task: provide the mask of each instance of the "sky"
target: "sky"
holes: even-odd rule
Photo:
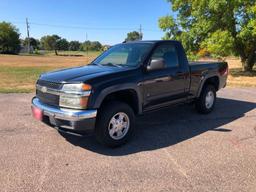
[[[26,26],[25,21],[27,17],[30,25],[30,36],[36,38],[40,38],[45,35],[56,34],[70,41],[73,40],[78,40],[82,42],[86,40],[86,32],[88,40],[95,41],[99,41],[104,44],[112,45],[124,41],[127,33],[134,30],[139,30],[140,25],[142,26],[143,38],[145,40],[154,40],[161,39],[165,34],[158,28],[158,21],[159,17],[164,16],[168,14],[172,14],[169,3],[165,0],[106,0],[32,0],[0,0],[0,22],[5,21],[10,22],[18,28],[22,38],[26,37]]]

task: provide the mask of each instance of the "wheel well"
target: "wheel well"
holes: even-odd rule
[[[134,90],[130,89],[126,90],[123,90],[112,93],[111,93],[105,97],[100,106],[101,107],[105,104],[111,101],[120,101],[125,103],[129,105],[133,110],[135,114],[138,114],[139,112],[138,98],[137,94]]]
[[[204,86],[209,85],[209,84],[214,86],[217,92],[219,89],[219,78],[216,76],[213,77],[211,77],[206,80],[204,84]]]

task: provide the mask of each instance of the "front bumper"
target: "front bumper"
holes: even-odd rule
[[[94,130],[96,119],[97,114],[97,110],[78,110],[62,108],[55,107],[47,105],[41,102],[38,98],[34,97],[32,100],[32,109],[35,108],[40,110],[42,114],[40,120],[49,125],[54,126],[55,126],[73,131],[80,132],[89,132]]]

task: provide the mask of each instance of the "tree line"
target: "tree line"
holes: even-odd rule
[[[98,41],[90,41],[88,40],[84,42],[74,41],[70,41],[57,35],[49,35],[43,36],[40,40],[32,37],[23,39],[20,39],[19,30],[15,26],[10,23],[6,22],[0,22],[0,53],[13,54],[17,54],[23,46],[25,49],[29,43],[30,49],[37,50],[50,50],[55,51],[56,56],[59,50],[64,51],[99,51],[107,49],[110,45],[103,45]],[[131,32],[127,33],[127,37],[125,38],[125,42],[129,41],[142,40],[142,34],[136,31]]]
[[[61,36],[55,35],[46,35],[48,36],[43,36],[40,40],[40,42],[36,40],[30,39],[30,42],[35,42],[34,47],[35,45],[35,48],[47,50],[54,50],[56,55],[58,50],[67,51],[99,51],[103,50],[104,46],[98,41],[86,41],[82,43],[78,41],[70,41],[70,42],[64,38],[59,37]],[[24,45],[26,45],[26,41],[28,40],[24,40]],[[32,44],[31,44],[32,46],[34,45]]]
[[[104,49],[105,47],[98,41],[89,41],[89,40],[84,42],[74,41],[68,41],[68,40],[57,35],[49,35],[43,36],[40,40],[32,37],[23,39],[20,39],[20,36],[19,31],[15,26],[10,23],[5,22],[1,22],[0,25],[0,53],[15,54],[19,53],[20,49],[23,47],[27,47],[29,40],[30,47],[31,49],[36,50],[48,50],[55,51],[56,56],[60,50],[63,51],[100,51]]]
[[[30,39],[29,37],[30,45],[33,49],[34,50],[50,50],[55,51],[56,56],[58,53],[58,51],[100,51],[104,49],[104,46],[98,41],[87,41],[83,42],[75,41],[68,41],[68,40],[57,35],[48,35],[44,36],[39,40],[31,37]],[[23,39],[25,40],[21,40],[21,45],[25,47],[28,45],[28,38]]]

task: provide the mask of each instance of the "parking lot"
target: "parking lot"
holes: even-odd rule
[[[116,191],[255,191],[256,187],[256,88],[226,88],[218,93],[219,98],[214,112],[208,115],[198,115],[192,105],[178,106],[145,115],[137,119],[137,129],[134,138],[125,146],[114,149],[108,149],[98,144],[92,136],[76,136],[59,132],[33,119],[30,110],[30,100],[34,94],[0,94],[0,191]]]

